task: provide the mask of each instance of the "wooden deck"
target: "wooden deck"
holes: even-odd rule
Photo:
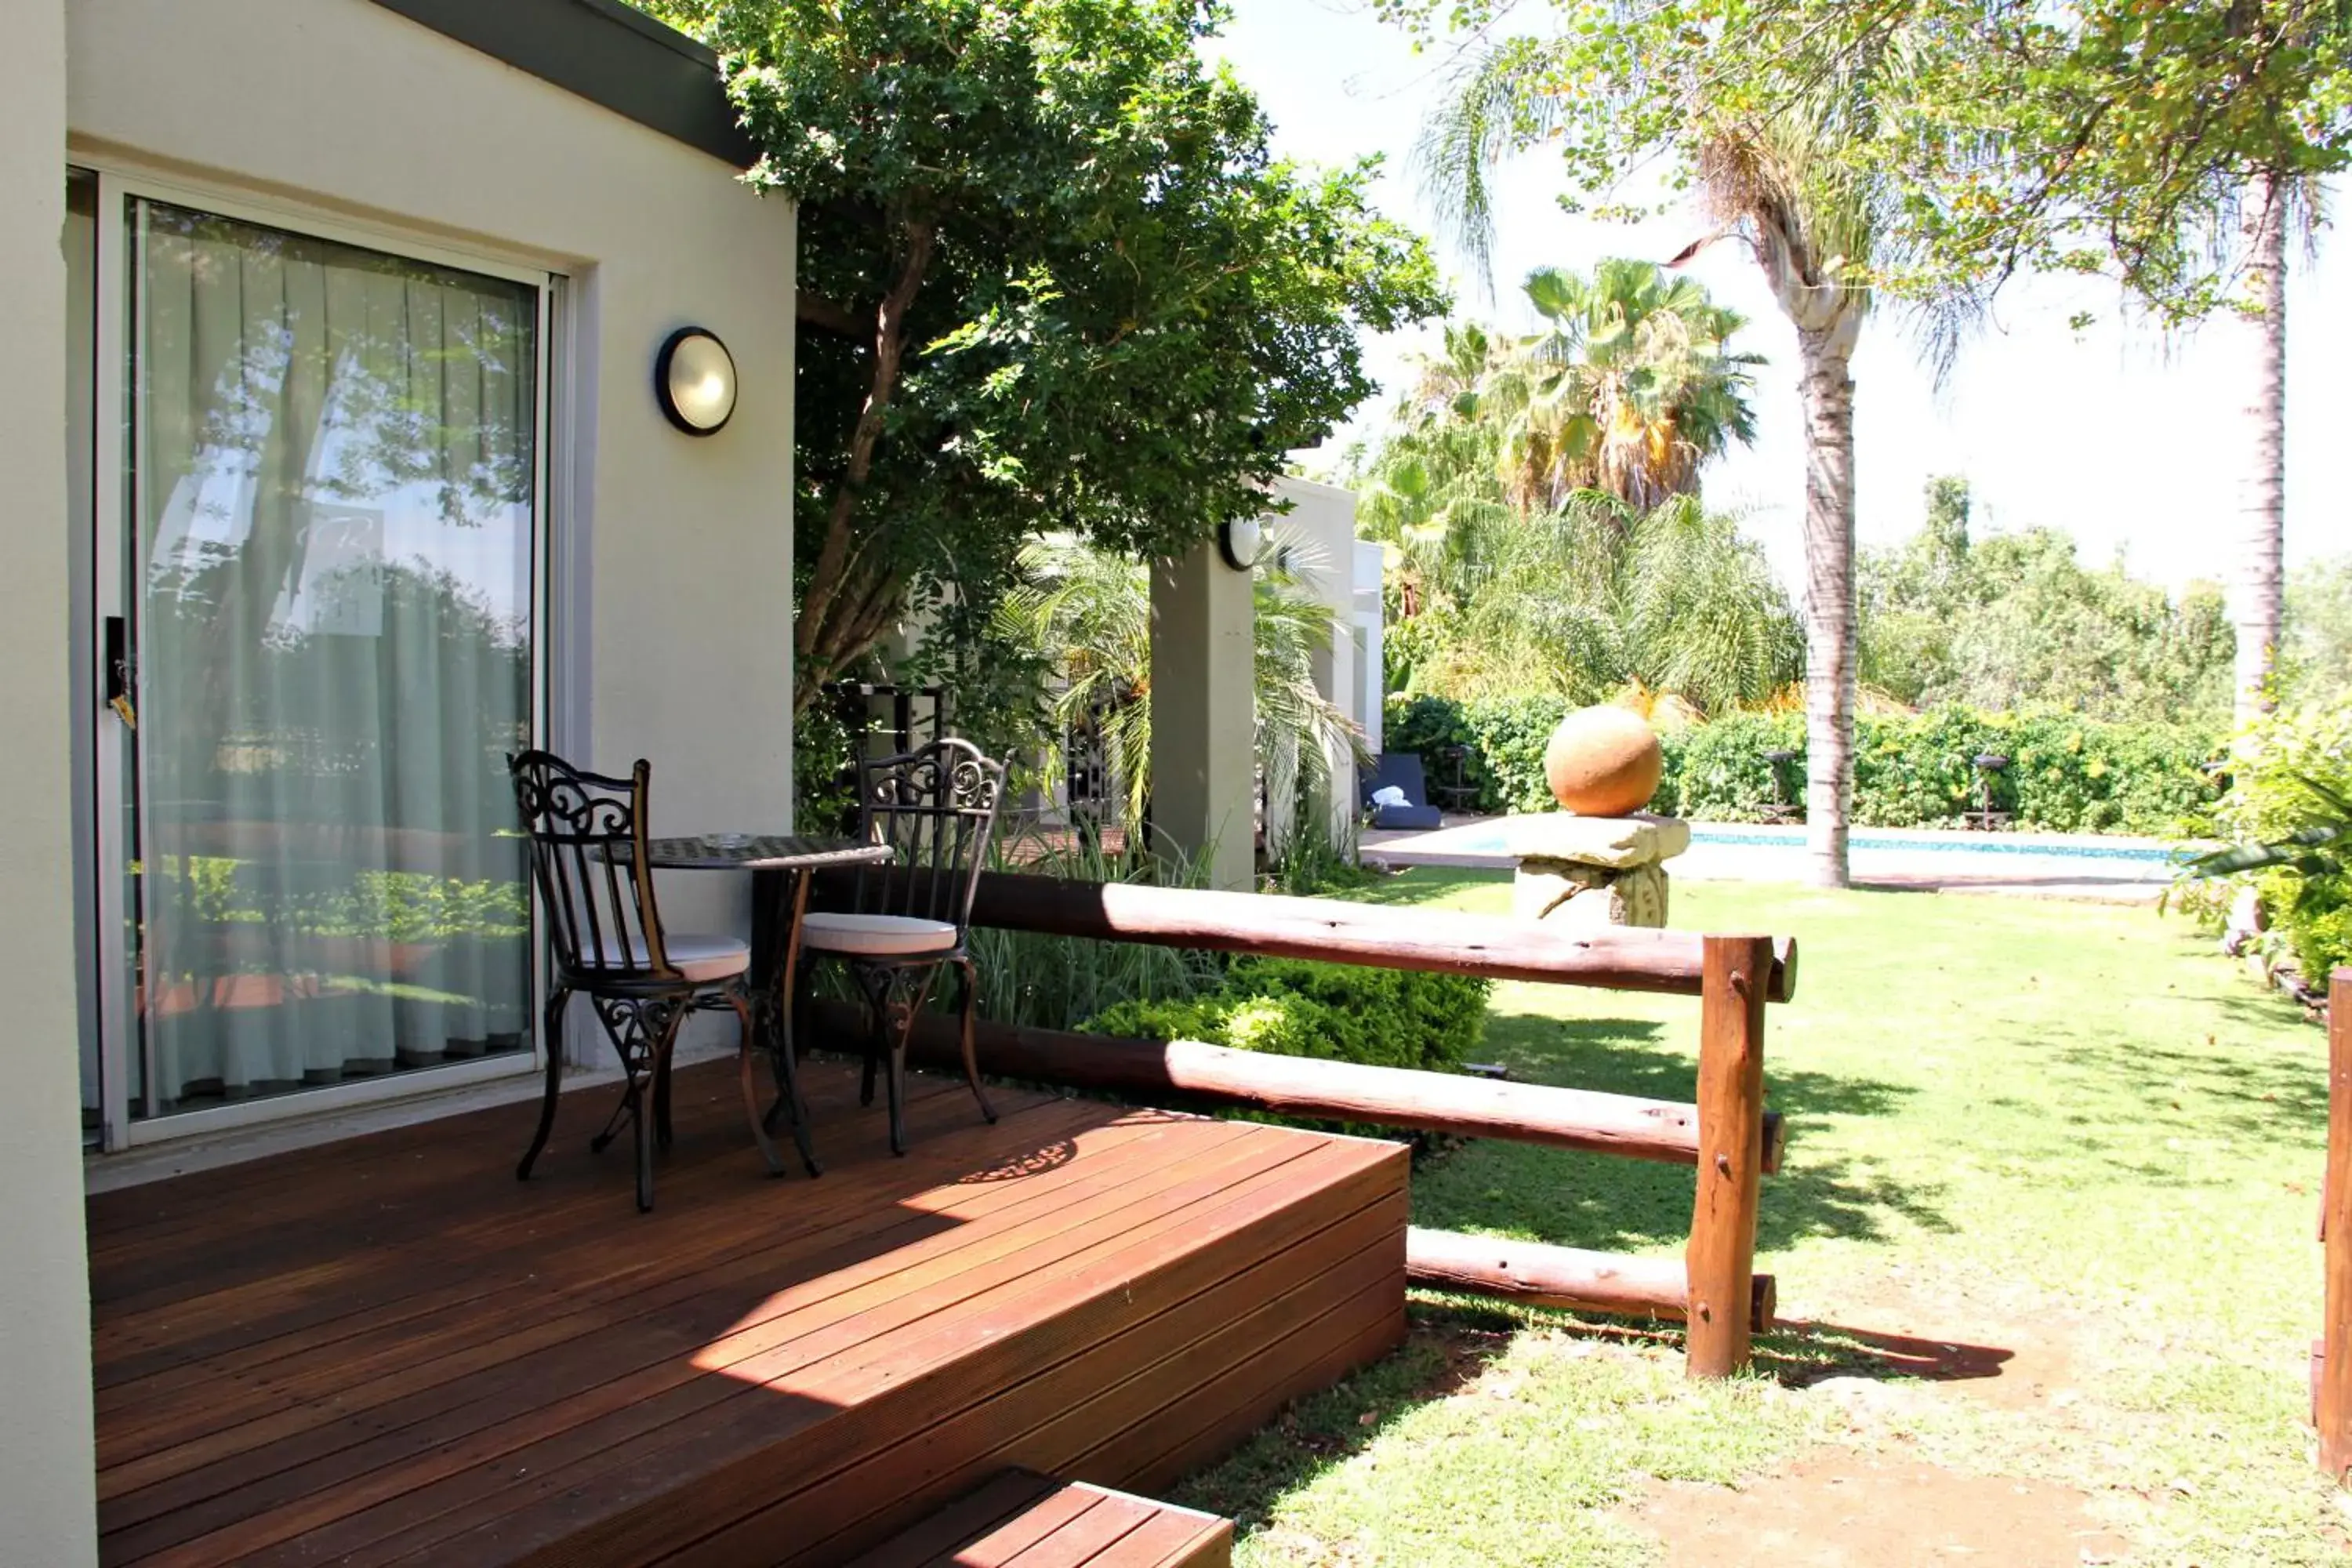
[[[907,1158],[887,1154],[880,1108],[858,1109],[849,1069],[821,1064],[809,1075],[824,1178],[766,1178],[742,1126],[730,1063],[679,1074],[677,1149],[663,1161],[655,1214],[635,1214],[625,1140],[600,1157],[585,1151],[614,1091],[571,1095],[538,1178],[519,1185],[510,1172],[536,1108],[506,1107],[96,1197],[89,1203],[102,1556],[108,1564],[816,1564],[841,1563],[1010,1468],[1147,1492],[1224,1451],[1293,1398],[1399,1342],[1403,1331],[1406,1156],[1402,1147],[1005,1091],[989,1128],[959,1082],[914,1080]]]
[[[1232,1523],[1213,1516],[1082,1483],[1057,1483],[1029,1472],[1013,1471],[996,1479],[856,1561],[852,1568],[1231,1568]]]

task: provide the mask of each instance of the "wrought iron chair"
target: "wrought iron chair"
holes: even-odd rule
[[[966,1078],[986,1121],[997,1120],[979,1077],[974,1034],[978,973],[965,944],[971,909],[995,826],[1005,769],[966,741],[949,737],[897,755],[869,760],[861,766],[859,805],[862,836],[895,850],[896,866],[859,869],[849,912],[811,912],[802,917],[801,951],[813,960],[827,956],[844,962],[866,999],[870,1025],[861,1090],[861,1102],[871,1105],[878,1060],[887,1056],[890,1143],[895,1153],[905,1153],[903,1110],[905,1056],[908,1038],[940,968],[952,965],[961,976],[961,1043]]]
[[[563,1018],[573,994],[586,995],[621,1060],[626,1084],[621,1100],[590,1147],[599,1152],[614,1140],[625,1116],[634,1123],[638,1207],[653,1207],[655,1149],[671,1144],[670,1068],[674,1045],[686,1015],[702,1008],[730,1008],[740,1019],[741,1089],[755,1140],[772,1173],[783,1168],[763,1124],[754,1073],[755,1038],[745,978],[751,964],[750,944],[732,936],[666,931],[660,918],[648,861],[649,763],[640,759],[625,779],[590,773],[544,751],[529,751],[508,758],[553,957],[553,987],[546,1009],[547,1071],[541,1113],[531,1143],[517,1167],[518,1180],[527,1180],[551,1131],[560,1091]],[[793,1127],[805,1150],[805,1129]]]

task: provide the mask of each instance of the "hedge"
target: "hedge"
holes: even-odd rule
[[[1456,1071],[1483,1038],[1488,983],[1453,975],[1248,956],[1232,963],[1219,990],[1192,998],[1123,1002],[1107,1009],[1082,1026],[1086,1032],[1156,1040],[1192,1039],[1253,1051],[1440,1071]]]
[[[1990,715],[1946,707],[1919,714],[1856,720],[1854,825],[1887,827],[1950,826],[1977,805],[1979,777],[1972,759],[1987,751],[2011,759],[1995,781],[1991,801],[2022,830],[2169,835],[2213,804],[2216,784],[2207,765],[2222,752],[2225,738],[2219,725],[2098,722],[2060,714]],[[1551,804],[1540,771],[1543,745],[1568,705],[1556,698],[1466,703],[1419,695],[1391,700],[1383,731],[1388,749],[1419,752],[1433,784],[1451,776],[1445,746],[1467,745],[1465,777],[1479,785],[1478,810],[1539,811]],[[1666,776],[1652,809],[1713,821],[1761,821],[1774,799],[1771,751],[1793,752],[1785,772],[1789,801],[1801,805],[1807,746],[1803,717],[1790,714],[1736,714],[1664,738]]]

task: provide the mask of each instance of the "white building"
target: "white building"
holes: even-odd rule
[[[3,420],[9,570],[0,584],[12,828],[0,850],[0,973],[13,1002],[0,1144],[10,1267],[0,1274],[0,1558],[52,1568],[96,1561],[82,1165],[131,1144],[531,1068],[530,950],[510,917],[521,895],[512,842],[494,834],[503,751],[531,742],[593,759],[656,758],[659,812],[675,829],[789,825],[790,618],[795,211],[738,183],[746,155],[705,50],[608,0],[34,0],[15,9],[0,68],[5,335],[24,370]],[[670,424],[652,384],[657,351],[688,325],[724,342],[740,390],[731,422],[702,439]],[[310,987],[268,919],[228,927],[208,900],[268,910],[308,900],[310,930],[334,930],[341,900],[352,933],[341,966],[374,975],[374,988]],[[740,921],[722,879],[678,886],[674,921]]]

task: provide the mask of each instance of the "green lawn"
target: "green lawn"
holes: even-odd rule
[[[1759,1266],[1777,1273],[1783,1318],[1835,1326],[1769,1336],[1755,1378],[1711,1387],[1684,1382],[1675,1334],[1434,1298],[1416,1299],[1408,1348],[1297,1411],[1181,1495],[1243,1520],[1244,1563],[1644,1563],[1658,1549],[1616,1510],[1652,1477],[1737,1482],[1820,1445],[2077,1487],[2144,1563],[2274,1563],[2339,1561],[2345,1515],[2310,1465],[2305,1353],[2319,1320],[2320,1255],[2314,1235],[2325,1123],[2324,1036],[2283,1002],[2263,995],[2182,923],[2143,910],[1993,898],[1685,884],[1674,893],[1677,927],[1794,934],[1801,948],[1798,1001],[1769,1015],[1769,1099],[1791,1122],[1788,1166],[1763,1192]],[[1587,1247],[1673,1251],[1687,1230],[1692,1175],[1678,1168],[1480,1142],[1430,1161],[1415,1176],[1416,1222]],[[1522,984],[1496,989],[1485,1053],[1519,1079],[1684,1100],[1691,1093],[1696,1003]],[[1507,909],[1507,877],[1416,870],[1362,897],[1500,912]],[[1913,1331],[1982,1348],[1947,1360],[2000,1378],[1924,1383],[1861,1336]]]

